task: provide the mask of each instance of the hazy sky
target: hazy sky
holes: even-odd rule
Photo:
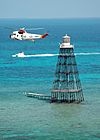
[[[71,18],[82,17],[80,18],[89,17],[100,17],[100,0],[0,0],[0,18]]]

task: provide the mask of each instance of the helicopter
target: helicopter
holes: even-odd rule
[[[42,39],[46,37],[47,35],[48,37],[48,33],[42,34],[35,34],[29,33],[24,29],[26,28],[21,28],[17,31],[13,31],[10,35],[10,38],[14,40],[30,40],[34,42],[34,41],[38,39]]]

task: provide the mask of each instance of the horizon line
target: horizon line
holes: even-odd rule
[[[100,19],[100,17],[70,17],[60,18],[62,17],[56,18],[26,18],[28,17],[24,18],[18,17],[17,18],[11,17],[0,17],[0,19]]]

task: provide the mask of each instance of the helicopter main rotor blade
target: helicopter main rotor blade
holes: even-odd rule
[[[14,30],[14,28],[12,27],[4,27],[5,29]]]
[[[0,28],[12,30],[14,30],[14,28],[5,26],[0,26]]]
[[[24,28],[27,30],[41,30],[45,29],[41,27],[39,28]]]

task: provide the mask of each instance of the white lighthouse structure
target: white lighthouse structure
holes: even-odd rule
[[[70,36],[67,35],[67,33],[64,37],[63,35],[63,40],[61,46],[60,44],[60,48],[74,48],[74,46],[70,44]]]

